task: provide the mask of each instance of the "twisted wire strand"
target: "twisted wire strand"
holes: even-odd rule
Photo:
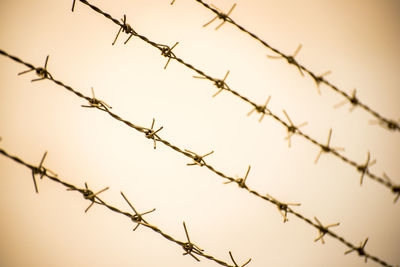
[[[276,206],[284,218],[284,222],[288,221],[287,216],[286,218],[287,213],[292,213],[297,217],[315,228],[322,233],[329,235],[348,247],[352,251],[357,251],[360,257],[368,258],[384,266],[393,266],[376,256],[374,256],[366,252],[363,247],[358,247],[337,234],[328,229],[328,228],[312,222],[312,220],[301,214],[295,211],[289,207],[290,204],[281,202],[267,194],[263,195],[245,185],[245,179],[239,178],[234,178],[223,173],[205,162],[203,158],[213,152],[213,151],[203,156],[201,156],[194,152],[182,149],[166,140],[162,139],[159,135],[153,133],[152,137],[155,142],[159,142],[184,155],[192,159],[194,163],[186,164],[189,165],[193,165],[204,166],[208,169],[224,179],[228,180],[227,183],[236,182],[240,188],[247,190],[250,193]],[[95,108],[108,114],[115,119],[140,132],[144,133],[147,139],[150,129],[136,125],[105,108],[101,106],[95,106]],[[64,88],[70,91],[79,97],[89,101],[93,101],[93,99],[84,95],[78,91],[60,81],[56,80],[53,75],[48,75],[43,78],[51,81]],[[0,49],[0,53],[14,60],[27,66],[31,66],[36,69],[32,64],[26,63],[22,60],[14,56],[10,56],[4,51]],[[31,165],[25,164],[20,160],[11,158],[28,167],[32,167]],[[9,156],[5,151],[0,149],[0,153]],[[218,261],[210,256],[211,259],[219,263]],[[155,231],[158,230],[151,228]],[[247,178],[247,173],[245,178]],[[204,257],[209,257],[204,255]]]
[[[317,86],[321,83],[325,84],[330,88],[337,93],[341,95],[345,98],[354,106],[358,106],[360,107],[375,117],[386,129],[394,131],[400,131],[400,123],[392,119],[387,118],[382,115],[363,102],[358,98],[354,95],[347,94],[347,93],[339,88],[322,76],[317,75],[312,71],[294,59],[292,55],[287,55],[276,48],[270,45],[255,34],[251,32],[233,20],[229,15],[225,14],[214,8],[203,0],[194,0],[196,1],[217,15],[217,17],[235,26],[240,30],[245,33],[246,33],[266,47],[286,60],[288,64],[292,64],[299,68],[301,73],[306,72],[316,82]]]
[[[134,220],[136,214],[134,214],[120,210],[120,209],[109,204],[97,196],[95,196],[95,200],[93,202],[90,198],[84,197],[84,198],[91,201],[96,204],[103,206],[116,213],[127,216],[129,218],[135,223],[138,223],[154,231],[162,236],[166,239],[170,241],[175,243],[180,246],[185,250],[185,246],[188,242],[179,241],[170,235],[164,232],[158,227],[142,221]],[[57,176],[51,175],[44,171],[43,172],[43,177],[46,177],[53,181],[67,187],[68,191],[77,191],[84,195],[84,192],[88,189],[82,189],[74,185],[62,180]],[[11,159],[20,164],[32,170],[38,168],[33,165],[26,162],[22,159],[17,156],[9,154],[8,152],[1,148],[0,149],[0,153],[6,157]],[[211,255],[206,254],[201,251],[193,251],[195,250],[189,252],[213,261],[223,266],[230,267],[235,267],[235,265],[231,265]],[[45,171],[47,169],[43,167]]]
[[[206,73],[181,59],[171,52],[172,49],[168,45],[159,44],[136,32],[129,25],[130,31],[126,33],[137,37],[154,47],[160,50],[162,55],[168,58],[168,63],[170,59],[175,60],[183,65],[199,74],[203,78],[212,81],[218,89],[222,89],[231,93],[235,96],[241,99],[247,103],[253,106],[253,108],[264,116],[269,116],[278,122],[283,126],[288,129],[288,132],[293,135],[299,135],[326,152],[326,153],[330,153],[349,165],[353,167],[362,174],[362,179],[366,176],[386,187],[395,195],[396,200],[400,194],[400,185],[396,185],[392,181],[373,173],[363,164],[359,164],[336,151],[319,142],[315,139],[301,131],[296,127],[287,123],[265,106],[258,105],[247,97],[240,94],[236,91],[230,88],[224,80],[214,78]],[[95,11],[109,19],[121,27],[124,27],[124,24],[114,18],[109,14],[85,0],[78,0],[87,5]],[[227,18],[228,21],[232,19]]]

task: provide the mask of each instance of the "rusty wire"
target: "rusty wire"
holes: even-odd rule
[[[297,203],[284,203],[267,194],[262,194],[248,187],[245,182],[248,177],[250,169],[249,165],[245,178],[234,178],[223,173],[204,161],[204,157],[205,157],[213,153],[213,151],[202,156],[192,151],[180,148],[163,139],[158,134],[153,134],[151,139],[155,142],[159,142],[184,155],[192,159],[193,163],[187,165],[197,165],[201,167],[205,167],[219,176],[231,182],[237,183],[239,187],[246,190],[250,193],[276,206],[286,222],[288,221],[287,215],[292,214],[303,221],[317,229],[320,234],[328,235],[339,241],[350,249],[350,251],[359,251],[360,247],[356,246],[334,232],[328,229],[331,225],[324,227],[319,222],[315,223],[310,219],[289,207],[290,206],[297,206],[301,204]],[[96,109],[107,113],[115,119],[142,133],[147,138],[148,133],[155,130],[136,125],[105,108],[101,106],[95,106]],[[64,88],[89,102],[94,99],[84,95],[78,91],[51,76],[47,76],[45,79],[49,80]],[[384,266],[392,266],[383,260],[366,252],[363,247],[363,254],[358,254],[361,256],[372,260]],[[37,69],[31,64],[25,62],[19,58],[11,55],[0,49],[0,53],[7,57],[32,69]],[[189,254],[201,251],[197,246],[197,248],[193,247],[189,248],[190,244],[190,240],[188,240],[185,254]],[[20,160],[13,158],[15,160],[30,168],[38,168],[24,163]],[[367,171],[369,160],[364,166],[363,172],[367,174],[368,170]],[[41,166],[40,170],[46,175],[46,168]],[[9,156],[4,150],[0,150],[0,153]],[[390,179],[386,176],[386,180],[390,183]],[[215,261],[217,261],[215,258],[209,258]],[[142,224],[144,222],[139,222],[135,221],[136,222]],[[208,258],[207,254],[203,256]]]
[[[269,116],[286,128],[288,133],[287,137],[284,139],[289,141],[289,148],[291,145],[291,136],[296,135],[301,136],[327,153],[330,153],[344,162],[354,168],[364,176],[368,177],[373,180],[385,186],[396,196],[400,194],[400,185],[396,185],[383,177],[371,172],[365,165],[357,162],[345,156],[332,148],[326,150],[326,145],[305,133],[298,128],[305,124],[294,126],[286,112],[284,112],[289,122],[290,123],[285,122],[281,117],[274,113],[267,107],[270,97],[268,99],[265,105],[258,105],[253,101],[230,88],[225,81],[229,73],[229,70],[223,79],[214,78],[175,55],[172,50],[178,43],[178,42],[172,47],[163,44],[159,44],[138,33],[131,28],[132,31],[125,33],[139,38],[154,47],[160,50],[162,56],[168,57],[168,60],[164,68],[166,68],[171,59],[173,59],[199,74],[201,76],[193,76],[196,78],[206,79],[212,82],[217,87],[218,91],[213,96],[217,95],[223,91],[227,91],[251,105],[254,109],[248,113],[251,114],[254,110],[261,114],[260,122],[265,116]],[[118,20],[94,5],[85,0],[78,0],[85,4],[98,13],[104,16],[122,28],[126,24],[126,20],[121,20],[122,23]],[[295,62],[300,70],[308,71],[294,60],[294,56],[299,51],[299,47],[293,56],[280,55],[291,61]],[[354,94],[352,104],[354,105],[359,103],[359,101]],[[230,21],[227,16],[225,20]]]
[[[217,19],[217,18],[221,19],[223,23],[227,22],[235,26],[240,30],[245,33],[249,35],[254,39],[260,42],[264,46],[274,52],[278,56],[268,56],[271,58],[281,58],[285,60],[290,65],[294,65],[299,71],[302,76],[304,76],[304,72],[308,74],[315,82],[317,86],[318,91],[320,94],[320,89],[319,87],[321,83],[326,85],[338,94],[342,95],[346,99],[339,104],[351,103],[353,109],[358,106],[365,110],[377,119],[377,124],[389,130],[394,131],[400,131],[400,120],[398,121],[391,119],[385,117],[375,110],[368,105],[364,103],[356,96],[354,92],[351,94],[346,93],[346,92],[327,80],[324,76],[328,75],[331,71],[328,71],[320,75],[318,75],[312,71],[308,68],[301,64],[294,58],[299,51],[301,47],[301,45],[297,48],[296,52],[292,55],[285,54],[278,49],[270,45],[255,34],[251,32],[236,22],[229,16],[231,11],[225,14],[218,9],[214,5],[209,4],[202,0],[195,0],[209,10],[216,14],[216,16],[213,20]]]

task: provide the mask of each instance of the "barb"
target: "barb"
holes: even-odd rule
[[[364,165],[360,165],[357,167],[358,169],[361,173],[360,185],[362,185],[365,174],[368,172],[368,168],[376,163],[376,160],[374,160],[370,162],[370,153],[368,150],[367,156],[367,160],[365,164]]]
[[[142,221],[147,224],[149,223],[143,218],[143,215],[145,215],[149,213],[153,212],[156,210],[155,208],[149,211],[142,213],[138,213],[131,203],[130,202],[123,193],[121,190],[121,194],[125,200],[135,213],[131,218],[131,220],[138,224],[133,228],[133,232],[134,231],[138,228]]]
[[[322,244],[325,244],[325,242],[323,238],[326,234],[328,232],[328,228],[333,227],[339,226],[341,224],[339,223],[331,224],[324,227],[321,222],[316,218],[318,217],[314,217],[315,221],[317,222],[320,227],[318,230],[320,235],[313,241],[316,242],[319,240],[321,240]]]
[[[161,55],[165,56],[163,57],[168,57],[168,59],[166,65],[165,64],[164,69],[166,69],[171,59],[172,58],[176,59],[176,57],[174,53],[172,51],[179,43],[180,42],[176,42],[171,48],[169,46],[165,45],[159,45],[160,48],[161,46]]]
[[[160,139],[160,137],[156,134],[163,129],[163,126],[161,126],[158,130],[154,131],[153,129],[155,121],[154,117],[152,123],[152,124],[150,129],[146,129],[145,132],[145,134],[146,138],[151,139],[154,141],[154,149],[156,149],[156,141]]]
[[[40,162],[39,166],[35,167],[32,168],[32,176],[35,188],[36,193],[39,193],[38,190],[36,178],[36,175],[40,175],[40,179],[42,179],[46,174],[48,172],[55,176],[58,176],[54,172],[48,169],[43,166],[44,161],[47,155],[47,151],[46,150]]]
[[[245,176],[244,178],[237,178],[234,180],[229,180],[226,182],[223,183],[226,184],[230,183],[235,182],[237,183],[239,187],[243,188],[247,188],[247,185],[245,183],[249,173],[251,167],[249,166]]]
[[[299,205],[296,203],[283,203],[269,196],[265,196],[246,186],[242,188],[246,190],[250,193],[277,206],[285,221],[287,221],[287,213],[291,213],[300,219],[319,230],[320,226],[314,223],[309,219],[301,214],[291,209],[288,205]],[[198,154],[188,150],[183,150],[167,141],[159,137],[158,142],[160,142],[174,150],[190,158],[195,162],[190,165],[196,165],[203,166],[223,178],[232,181],[237,180],[227,175],[216,169],[212,166],[204,162],[203,158],[206,156],[211,154],[212,152],[200,157]],[[122,118],[108,109],[97,108],[97,109],[107,113],[113,118],[142,133],[147,133],[148,129],[144,127],[138,126]],[[91,98],[84,95],[78,91],[60,81],[53,78],[46,78],[57,84],[81,98],[86,99],[88,102]],[[352,248],[357,248],[351,243],[347,241],[342,237],[331,231],[327,231],[327,234],[333,237],[351,249]],[[10,55],[0,49],[0,53],[24,65],[34,67],[30,64],[24,62],[20,59]],[[375,256],[368,254],[368,257],[384,266],[392,266]],[[222,265],[227,266],[227,265],[222,264],[216,259],[206,255],[201,255],[207,258],[213,260]],[[277,118],[276,119],[281,121],[286,127],[288,127],[286,123]],[[7,155],[4,151],[0,149],[0,153]],[[371,175],[367,169],[364,174]],[[388,184],[394,187],[394,186],[387,181],[383,180]],[[298,129],[295,133],[301,133]],[[331,153],[338,153],[335,151],[331,151]],[[21,161],[15,160],[19,162]]]
[[[205,27],[207,26],[219,18],[223,21],[214,29],[217,30],[229,19],[229,16],[233,10],[236,6],[236,3],[234,3],[230,10],[226,14],[222,13],[220,9],[219,9],[213,5],[210,5],[214,8],[220,12],[215,17],[205,24],[202,26]]]
[[[258,111],[256,112],[261,113],[261,118],[260,116],[259,122],[261,122],[266,114],[269,115],[271,114],[267,106],[271,98],[269,95],[264,105],[260,106],[256,106],[246,115],[249,116],[255,111]]]
[[[290,124],[288,125],[287,126],[287,135],[285,138],[285,140],[288,140],[288,145],[290,149],[291,145],[291,137],[298,132],[298,129],[308,124],[308,122],[304,122],[300,124],[297,126],[294,125],[292,121],[284,109],[283,112]]]
[[[371,120],[368,122],[372,125],[378,125],[382,127],[383,128],[387,128],[391,129],[397,127],[393,124],[396,123],[400,124],[400,118],[396,121],[392,121],[388,123],[390,124],[386,124],[386,123],[379,120]]]
[[[185,251],[186,252],[182,254],[185,255],[187,255],[188,254],[198,261],[200,261],[197,257],[193,255],[193,253],[201,256],[202,255],[204,250],[200,248],[196,245],[191,242],[190,239],[186,226],[185,222],[183,222],[183,224],[185,232],[187,238],[187,242],[183,244],[182,243],[182,247]]]
[[[31,68],[28,70],[18,73],[18,75],[22,75],[24,74],[32,71],[35,70],[36,74],[41,78],[34,79],[30,81],[32,82],[39,81],[45,79],[52,79],[52,78],[51,74],[47,71],[47,65],[49,57],[50,56],[47,56],[45,62],[44,68],[40,67],[35,68]]]
[[[229,254],[233,263],[235,264],[235,267],[239,267],[239,266],[234,259],[232,255],[231,251],[229,251]],[[249,263],[250,263],[251,259],[251,257],[247,262],[240,266],[240,267],[244,267],[245,266]]]
[[[335,110],[336,109],[339,108],[349,102],[352,106],[350,107],[349,112],[352,112],[359,103],[359,101],[357,97],[356,96],[356,89],[353,89],[351,96],[351,98],[344,100],[334,105]]]
[[[214,80],[214,84],[219,90],[211,97],[215,97],[216,96],[224,90],[224,89],[227,90],[229,89],[228,85],[225,82],[225,81],[230,72],[229,70],[228,70],[225,76],[222,80],[220,79],[216,79]],[[208,77],[204,76],[193,76],[193,78],[202,79],[209,79]]]
[[[45,174],[44,167],[42,167],[42,165],[47,154],[47,151],[46,151],[43,156],[38,167],[32,168],[32,175],[35,188],[36,193],[38,193],[38,189],[35,175],[37,174],[41,174],[40,175],[41,180],[44,174]]]
[[[327,86],[332,90],[341,95],[349,101],[355,100],[350,95],[327,80],[323,77],[326,73],[318,76],[312,71],[296,61],[293,57],[297,55],[299,47],[293,55],[287,55],[275,48],[270,45],[255,34],[246,29],[242,26],[236,22],[228,15],[223,14],[217,9],[213,7],[207,3],[203,0],[195,0],[206,8],[215,13],[217,17],[223,17],[225,21],[229,22],[243,32],[247,34],[278,55],[272,57],[282,58],[286,59],[289,65],[291,64],[296,66],[299,70],[303,77],[305,71],[316,82],[318,91],[319,93],[319,84],[323,83]],[[385,125],[386,129],[394,131],[400,131],[400,122],[396,122],[395,120],[389,119],[385,117],[376,111],[366,104],[357,99],[358,101],[354,105],[358,106],[365,110],[381,122],[381,125]]]
[[[295,59],[295,56],[298,54],[302,47],[302,44],[300,44],[295,51],[294,54],[286,57],[282,56],[284,55],[275,56],[267,55],[268,58],[274,59],[278,59],[283,58],[287,60],[288,64],[290,64],[295,65],[298,69],[301,75],[304,76],[304,74],[299,64]]]
[[[92,108],[97,108],[105,111],[106,110],[113,108],[104,102],[104,101],[96,99],[94,91],[92,86],[91,90],[92,92],[92,99],[88,99],[89,105],[81,105],[81,107]]]
[[[284,223],[289,221],[287,217],[287,213],[290,211],[289,206],[299,206],[302,204],[298,203],[284,203],[279,201],[271,196],[272,195],[267,194],[266,195],[270,200],[271,201],[277,206],[279,212],[282,216],[284,219],[283,221]]]
[[[328,137],[327,144],[321,146],[321,149],[316,158],[314,162],[316,164],[318,161],[322,153],[327,153],[331,151],[332,150],[339,150],[344,151],[344,148],[340,147],[332,148],[330,146],[330,142],[332,133],[332,129],[330,129]]]
[[[349,250],[344,253],[346,255],[354,251],[356,251],[359,255],[361,257],[365,256],[365,262],[367,262],[368,256],[365,252],[365,250],[364,249],[368,240],[368,238],[366,238],[366,239],[363,244],[362,242],[361,242],[359,247],[355,248],[353,248]]]
[[[156,232],[168,240],[175,243],[180,246],[184,248],[186,252],[184,255],[189,254],[197,260],[200,260],[191,253],[195,253],[197,255],[213,261],[223,266],[230,267],[235,267],[225,262],[205,253],[190,241],[185,224],[184,225],[187,238],[189,242],[183,242],[176,239],[160,230],[157,226],[152,225],[146,222],[142,217],[142,216],[151,212],[156,209],[140,214],[139,215],[121,191],[121,193],[124,198],[128,203],[135,213],[136,214],[132,214],[128,212],[125,212],[115,207],[108,204],[97,196],[108,189],[110,188],[107,187],[95,193],[87,187],[87,183],[85,183],[85,187],[86,188],[82,189],[74,185],[62,180],[56,176],[46,173],[44,173],[43,176],[66,187],[68,191],[77,191],[83,195],[84,199],[91,201],[91,203],[85,212],[91,207],[95,204],[104,206],[114,212],[128,217],[134,222],[138,224],[134,229],[135,230],[140,224],[147,228],[149,228]],[[25,161],[16,156],[10,154],[1,148],[0,149],[0,154],[1,154],[30,169],[34,171],[37,167],[25,162]]]
[[[264,109],[251,100],[235,91],[228,86],[224,80],[224,89],[230,92],[237,97],[241,99],[251,105],[259,112],[272,118],[284,126],[288,131],[288,135],[286,138],[289,142],[289,147],[291,143],[290,137],[295,134],[301,136],[313,144],[319,147],[323,146],[323,144],[318,142],[317,140],[304,133],[298,129],[300,127],[304,125],[293,126],[295,125],[289,125],[285,122],[278,116],[271,111],[272,110],[266,108]],[[165,45],[159,44],[150,40],[146,37],[135,32],[135,36],[141,39],[147,43],[160,50],[162,55],[167,54],[169,59],[173,59],[184,65],[192,70],[196,72],[201,76],[211,81],[216,85],[219,80],[208,75],[202,71],[196,68],[192,65],[186,62],[170,51],[173,49]],[[392,191],[396,188],[395,185],[389,182],[384,178],[370,172],[366,170],[365,175],[388,188]],[[98,13],[101,14],[118,25],[123,26],[120,22],[109,14],[103,11],[96,6],[91,4],[85,0],[78,0],[80,1],[88,6]],[[335,150],[330,150],[330,153],[340,159],[347,164],[352,166],[358,170],[359,164],[352,160],[344,156]],[[303,71],[304,69],[299,63],[299,65]],[[115,118],[114,115],[109,114]],[[298,52],[299,48],[298,48],[296,53]],[[290,131],[294,129],[294,132]]]
[[[123,24],[121,26],[112,44],[113,46],[116,42],[118,37],[121,32],[121,31],[126,33],[130,35],[126,41],[123,43],[126,44],[128,42],[135,33],[131,26],[130,25],[126,23],[126,16],[124,13],[124,18],[122,19],[121,20]]]
[[[320,75],[315,77],[314,79],[317,87],[318,94],[321,95],[320,87],[320,83],[324,80],[324,76],[328,75],[332,72],[330,70]]]
[[[213,151],[212,151],[202,156],[199,155],[194,152],[185,149],[186,152],[190,153],[190,157],[193,159],[193,163],[188,163],[187,166],[189,166],[198,165],[202,167],[202,166],[206,165],[206,164],[203,158],[215,152]]]
[[[98,199],[97,195],[109,189],[109,187],[104,188],[96,193],[95,193],[91,190],[89,188],[87,184],[87,182],[85,182],[85,187],[86,188],[77,190],[78,191],[83,194],[84,199],[90,200],[91,202],[91,203],[85,210],[85,214],[93,205],[93,204],[97,203],[96,200],[97,199]],[[68,188],[67,191],[76,191],[76,189]]]
[[[394,199],[394,202],[395,204],[400,197],[400,185],[398,185],[396,186],[392,189],[392,192],[397,195],[395,197]],[[383,173],[383,177],[390,183],[392,183],[391,179],[389,177],[386,173]]]

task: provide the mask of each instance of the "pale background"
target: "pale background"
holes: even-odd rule
[[[290,149],[284,139],[287,130],[269,117],[258,123],[259,115],[245,116],[252,107],[225,91],[215,98],[210,97],[217,91],[211,82],[192,78],[193,72],[173,60],[164,71],[165,59],[158,50],[134,37],[125,46],[126,34],[121,35],[115,46],[110,46],[119,27],[79,2],[71,13],[72,1],[29,1],[1,0],[0,5],[0,43],[2,49],[39,67],[50,54],[48,69],[53,76],[87,95],[93,85],[97,97],[113,106],[113,111],[136,124],[150,128],[152,117],[156,118],[156,127],[164,126],[160,136],[181,147],[203,154],[215,151],[206,161],[230,176],[245,174],[248,164],[252,166],[247,185],[263,194],[268,193],[282,201],[302,203],[296,210],[310,218],[316,216],[325,224],[341,222],[335,231],[356,245],[368,237],[367,251],[394,265],[400,264],[400,202],[393,204],[394,195],[386,188],[368,178],[359,186],[359,172],[330,155],[322,155],[318,165],[313,164],[319,148],[296,136]],[[186,221],[192,241],[212,255],[229,262],[228,250],[232,251],[239,264],[252,257],[251,266],[366,266],[358,254],[343,255],[347,248],[336,240],[326,236],[326,245],[312,242],[318,235],[317,230],[292,216],[284,225],[276,207],[251,195],[234,184],[224,185],[221,178],[203,168],[186,166],[188,159],[161,144],[154,151],[152,141],[101,112],[81,107],[84,101],[49,81],[29,82],[36,77],[33,73],[16,77],[26,67],[0,56],[0,125],[1,147],[33,164],[38,164],[45,150],[49,151],[45,164],[63,179],[83,188],[85,180],[94,191],[110,186],[100,197],[121,209],[130,211],[119,192],[123,190],[138,211],[158,210],[144,218],[181,241],[186,241],[181,221]],[[227,84],[260,105],[271,95],[270,109],[283,118],[282,109],[286,109],[294,122],[310,122],[303,130],[321,142],[326,142],[329,129],[333,128],[332,145],[346,147],[344,155],[364,164],[368,149],[378,161],[370,170],[380,175],[385,171],[396,183],[400,183],[400,135],[369,124],[371,116],[358,108],[349,114],[349,104],[335,111],[332,106],[344,99],[323,85],[320,97],[312,79],[300,76],[297,69],[283,61],[267,59],[266,54],[273,54],[257,42],[227,23],[216,32],[217,21],[205,29],[201,26],[215,16],[193,0],[177,0],[172,7],[169,0],[99,1],[94,3],[117,18],[127,15],[128,23],[138,32],[156,42],[171,45],[180,42],[173,52],[214,77],[222,78],[229,69]],[[38,180],[39,194],[35,194],[30,171],[7,158],[0,156],[0,266],[218,266],[204,259],[199,263],[189,256],[182,256],[183,249],[143,226],[132,233],[133,224],[129,219],[95,205],[84,215],[88,202],[79,194],[48,180]],[[356,87],[360,99],[389,118],[399,119],[400,29],[400,1],[290,1],[238,0],[232,18],[287,54],[293,53],[300,43],[304,46],[296,58],[317,74],[332,70],[327,79],[349,93]],[[215,5],[226,12],[234,1],[212,0]],[[378,266],[370,260],[367,266]]]

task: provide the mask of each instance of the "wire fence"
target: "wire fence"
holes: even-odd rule
[[[248,168],[245,176],[241,178],[234,178],[223,173],[211,165],[206,163],[204,158],[214,152],[212,151],[204,155],[202,155],[186,149],[182,149],[159,136],[159,132],[164,128],[162,126],[156,130],[154,118],[150,127],[139,126],[129,121],[110,111],[111,107],[106,102],[95,97],[93,90],[91,98],[87,96],[58,80],[47,70],[48,56],[46,59],[44,67],[36,67],[32,64],[28,63],[17,57],[13,56],[0,49],[1,54],[29,68],[29,69],[18,74],[23,74],[29,71],[34,71],[40,77],[31,81],[49,80],[64,88],[79,97],[86,100],[88,104],[81,107],[92,108],[107,113],[113,118],[136,130],[144,134],[144,137],[153,141],[154,150],[156,147],[157,143],[161,143],[179,153],[184,155],[193,161],[186,165],[205,167],[219,176],[227,180],[226,183],[236,183],[239,187],[260,198],[276,206],[283,218],[283,223],[288,221],[287,214],[292,214],[309,225],[315,228],[319,232],[319,236],[314,240],[324,242],[323,237],[329,235],[349,248],[345,253],[357,252],[360,257],[364,257],[366,261],[370,259],[384,266],[392,266],[384,260],[365,251],[365,248],[368,238],[358,246],[355,245],[328,228],[339,225],[337,223],[325,226],[314,216],[315,222],[295,210],[289,206],[297,206],[301,203],[286,203],[280,201],[268,194],[262,194],[255,190],[248,187],[246,183],[250,170],[250,165]],[[23,164],[28,167],[31,167],[34,184],[36,192],[38,192],[35,175],[40,174],[41,178],[49,172],[43,165],[45,155],[41,161],[38,167],[26,164],[14,157],[10,157],[18,162]],[[204,256],[217,262],[221,264],[219,260],[217,260],[210,256]],[[2,149],[2,154],[9,157],[11,156]],[[201,250],[195,250],[199,255]]]
[[[376,163],[376,160],[372,160],[369,151],[365,163],[358,163],[340,153],[338,148],[331,147],[330,144],[332,129],[329,131],[327,143],[322,143],[301,130],[299,128],[307,124],[307,122],[299,124],[294,124],[285,110],[283,112],[287,122],[271,110],[268,106],[270,99],[269,97],[264,105],[259,105],[245,96],[232,89],[225,81],[229,74],[229,70],[223,79],[214,78],[196,67],[180,58],[172,51],[178,45],[178,41],[171,47],[167,45],[158,43],[151,40],[145,36],[138,33],[126,22],[126,14],[120,21],[91,3],[85,0],[78,0],[88,6],[93,10],[109,19],[120,27],[114,40],[113,45],[121,32],[128,34],[129,36],[125,44],[134,36],[144,41],[148,44],[156,48],[160,51],[162,56],[166,57],[167,61],[164,67],[166,69],[171,60],[175,60],[200,75],[194,78],[206,79],[212,82],[218,91],[213,95],[214,97],[223,91],[229,92],[252,106],[254,108],[247,114],[250,115],[255,111],[261,114],[260,121],[266,116],[272,118],[283,126],[287,131],[287,135],[284,140],[288,140],[289,148],[291,145],[291,140],[292,136],[297,135],[302,137],[320,149],[315,160],[317,162],[322,153],[329,153],[355,169],[360,173],[360,185],[362,185],[365,177],[375,181],[389,189],[395,196],[395,202],[400,194],[400,185],[396,185],[385,175],[379,175],[370,171],[369,167]],[[75,5],[75,0],[72,7],[72,11],[74,11]]]
[[[222,12],[214,6],[209,4],[202,0],[195,0],[216,15],[212,20],[202,26],[205,27],[217,19],[222,20],[222,23],[218,25],[215,29],[219,29],[225,22],[227,22],[233,25],[243,32],[247,34],[278,55],[279,56],[268,56],[268,57],[277,59],[282,58],[290,65],[296,66],[303,77],[305,71],[315,82],[320,95],[320,84],[324,84],[337,93],[345,98],[346,100],[335,105],[335,109],[347,103],[351,103],[353,109],[356,107],[360,107],[376,118],[378,124],[389,130],[396,131],[400,131],[400,119],[396,120],[385,117],[365,103],[360,100],[356,95],[356,89],[350,94],[339,88],[324,77],[330,73],[330,70],[320,75],[318,75],[303,65],[295,59],[296,56],[299,52],[302,46],[300,44],[292,55],[286,54],[274,47],[273,47],[254,33],[249,31],[244,27],[236,22],[229,16],[235,7],[235,3],[232,7],[226,14]],[[375,123],[373,120],[371,123]]]

